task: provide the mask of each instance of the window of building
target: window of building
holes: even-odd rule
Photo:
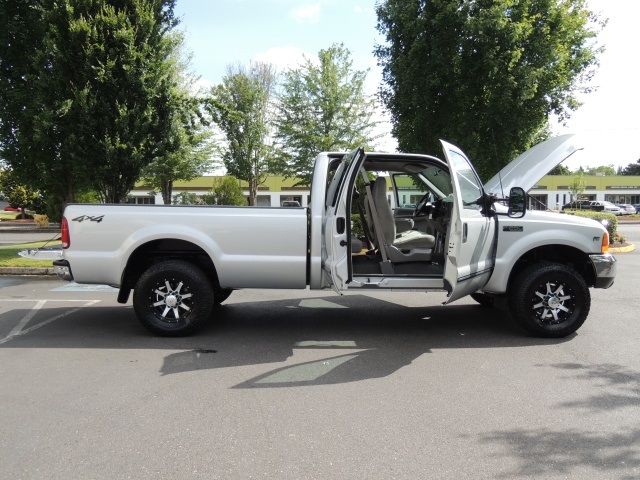
[[[280,198],[280,206],[295,206],[295,202],[297,202],[298,206],[302,206],[302,196],[300,195],[281,195]]]
[[[549,208],[547,205],[548,199],[548,195],[533,195],[529,194],[528,197],[528,210],[545,210]]]
[[[155,204],[155,197],[128,197],[126,201],[127,204],[135,204],[142,205],[142,204],[146,205],[151,204],[151,205]]]

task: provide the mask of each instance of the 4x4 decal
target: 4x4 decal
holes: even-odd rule
[[[83,215],[72,219],[72,221],[76,221],[80,223],[86,220],[88,221],[95,222],[99,223],[103,221],[104,215],[97,216],[93,216]]]

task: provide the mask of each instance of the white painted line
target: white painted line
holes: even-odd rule
[[[4,299],[0,298],[0,302],[37,302],[42,300],[29,299],[27,298],[21,299],[14,299],[16,298],[9,299]],[[62,299],[46,299],[43,301],[50,302],[86,302],[90,301],[86,299],[79,300],[75,299],[70,300]]]
[[[79,307],[73,309],[53,317],[45,320],[33,326],[19,332],[13,335],[10,335],[0,340],[0,344],[5,343],[16,337],[29,333],[41,327],[49,324],[56,320],[72,314],[86,307],[89,307],[95,304],[100,302],[100,300],[92,300]]]
[[[46,303],[46,300],[40,300],[20,321],[7,336],[7,338],[17,335],[24,327]]]

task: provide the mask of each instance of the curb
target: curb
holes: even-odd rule
[[[57,276],[55,272],[53,267],[0,267],[0,276],[4,275],[29,276]]]
[[[629,245],[623,247],[613,248],[609,248],[609,253],[627,253],[635,250],[636,248],[637,247],[633,244],[629,244]]]

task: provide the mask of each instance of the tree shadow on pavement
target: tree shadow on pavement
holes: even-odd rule
[[[572,363],[550,365],[538,365],[539,367],[564,370],[572,377],[585,382],[584,392],[589,392],[583,400],[559,403],[555,408],[572,410],[585,409],[587,414],[624,410],[629,419],[628,428],[612,433],[608,431],[582,431],[575,429],[556,431],[545,428],[537,430],[519,429],[491,432],[481,436],[481,443],[494,443],[502,446],[505,456],[515,457],[520,465],[517,470],[503,473],[500,478],[512,478],[520,476],[536,476],[542,478],[559,475],[568,478],[586,467],[600,473],[600,478],[636,479],[640,477],[640,381],[640,373],[622,365],[608,364],[599,365]]]

